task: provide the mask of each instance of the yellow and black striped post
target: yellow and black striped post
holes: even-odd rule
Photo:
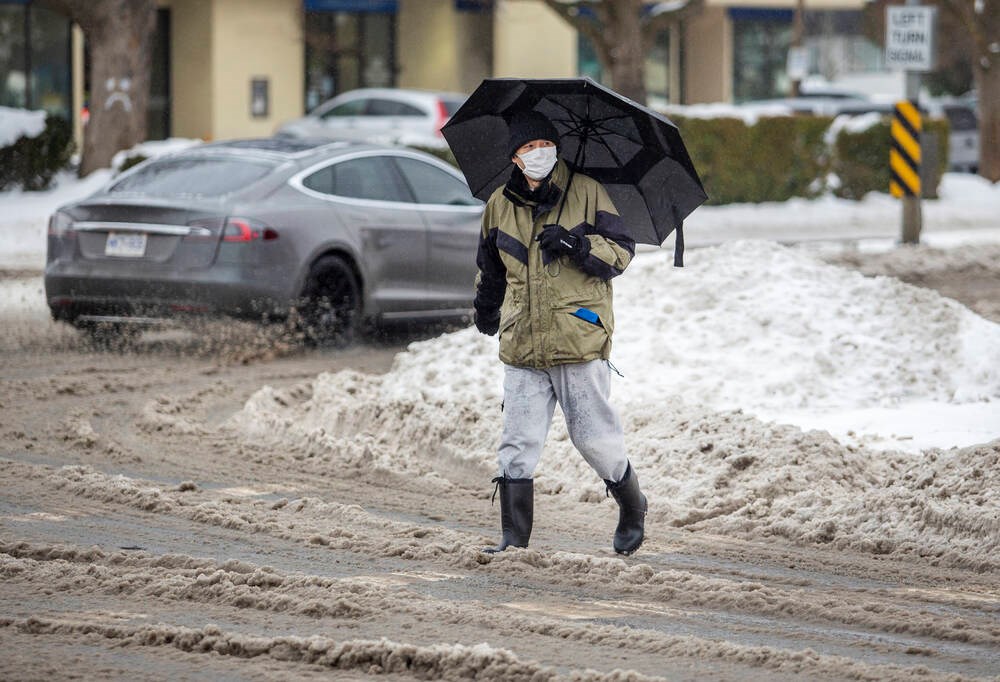
[[[920,113],[914,103],[907,100],[896,102],[891,128],[890,170],[891,168],[890,193],[897,198],[906,196],[921,197],[921,185],[920,174],[921,154],[920,137],[922,126]]]
[[[920,136],[922,128],[921,116],[914,100],[903,100],[896,103],[891,129],[890,170],[890,192],[893,196],[901,199],[902,209],[902,243],[918,244],[922,227],[920,163],[921,165],[921,145]]]

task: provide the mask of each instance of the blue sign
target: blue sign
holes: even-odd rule
[[[319,12],[392,13],[396,13],[398,9],[398,0],[304,0],[305,10]]]

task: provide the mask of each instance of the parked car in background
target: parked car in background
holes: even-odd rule
[[[977,173],[979,163],[980,137],[977,111],[974,104],[965,101],[948,99],[939,101],[937,105],[950,122],[949,145],[949,170]]]
[[[50,218],[45,282],[46,298],[53,317],[89,331],[118,331],[186,314],[224,314],[244,319],[295,319],[307,338],[319,342],[348,340],[360,321],[461,316],[471,311],[482,202],[473,197],[459,171],[428,154],[397,147],[285,138],[210,143],[146,161],[123,174],[92,196],[59,208]]]
[[[349,91],[328,100],[303,117],[284,123],[276,130],[276,134],[282,136],[336,139],[444,148],[447,144],[439,131],[466,99],[465,95],[457,93],[385,88],[381,89],[372,88]]]

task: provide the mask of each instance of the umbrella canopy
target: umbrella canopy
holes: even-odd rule
[[[559,154],[573,172],[585,174],[603,183],[636,243],[660,245],[673,230],[678,230],[678,248],[683,249],[680,229],[685,218],[708,198],[675,125],[663,116],[612,91],[587,78],[570,79],[486,79],[441,130],[449,144],[475,196],[485,200],[509,178],[512,166],[507,147],[509,121],[516,112],[534,110],[548,116],[560,134]]]

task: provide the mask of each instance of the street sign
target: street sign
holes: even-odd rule
[[[907,5],[903,6],[895,5],[886,7],[885,59],[887,67],[894,70],[919,71],[932,71],[935,63],[935,29],[936,7]]]
[[[794,46],[789,48],[786,63],[786,72],[789,79],[801,81],[805,79],[809,74],[809,52],[807,48]]]

